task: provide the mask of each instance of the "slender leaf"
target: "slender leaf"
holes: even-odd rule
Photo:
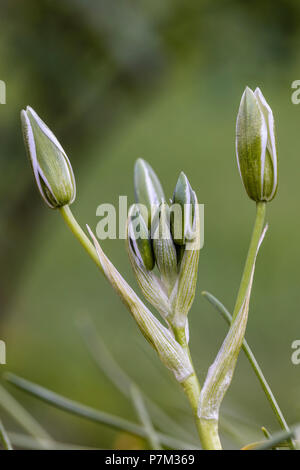
[[[131,398],[131,386],[139,388],[137,385],[118,364],[112,356],[102,339],[97,332],[94,323],[89,315],[83,315],[77,323],[81,336],[93,360],[99,368],[109,379],[122,394],[128,398]],[[154,423],[158,428],[167,433],[172,429],[172,433],[176,434],[179,439],[187,440],[197,447],[198,443],[193,436],[179,425],[171,418],[155,403],[146,395],[140,390],[150,411]]]
[[[23,449],[36,450],[42,450],[46,447],[51,448],[51,450],[99,450],[99,448],[94,448],[67,443],[52,441],[43,440],[44,445],[41,445],[41,442],[37,442],[34,438],[25,434],[13,432],[8,432],[11,441],[15,447]]]
[[[12,416],[15,421],[19,423],[22,428],[35,438],[37,442],[39,442],[44,449],[53,448],[51,443],[52,439],[48,432],[44,430],[44,429],[36,420],[4,387],[0,385],[0,406],[8,413]],[[47,443],[47,446],[44,444]]]
[[[280,445],[281,444],[285,442],[295,438],[296,436],[296,427],[292,430],[286,431],[274,434],[271,439],[266,440],[264,443],[259,443],[261,444],[256,447],[256,450],[268,450]]]

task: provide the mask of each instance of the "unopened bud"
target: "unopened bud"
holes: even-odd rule
[[[181,172],[177,181],[173,197],[172,232],[175,243],[179,245],[184,245],[187,241],[191,241],[194,236],[193,229],[193,222],[195,210],[196,199],[195,194],[185,174]],[[177,213],[176,208],[176,204],[181,209],[180,214]]]
[[[58,141],[51,131],[31,107],[27,106],[26,110],[22,110],[21,115],[21,120],[25,146],[30,160],[37,186],[42,197],[48,206],[52,208],[56,208],[71,204],[74,201],[76,193],[76,186],[73,171],[69,159]]]
[[[178,273],[177,266],[177,257],[175,245],[173,241],[170,229],[170,212],[169,207],[166,203],[162,203],[159,210],[158,218],[156,228],[154,231],[153,240],[153,244],[156,262],[161,275],[162,280],[170,292],[175,282]]]
[[[274,128],[274,120],[272,111],[258,87],[254,93],[248,86],[243,93],[237,118],[236,131],[236,147],[237,161],[241,177],[246,190],[250,198],[257,202],[264,201],[271,201],[274,197],[276,193],[278,181],[277,168],[277,159]]]
[[[144,206],[146,210],[141,210],[142,215],[149,229],[151,226],[151,215],[159,206],[165,199],[164,192],[162,188],[161,184],[156,174],[150,165],[146,161],[142,159],[138,159],[135,164],[134,173],[134,186],[136,203],[140,204]]]

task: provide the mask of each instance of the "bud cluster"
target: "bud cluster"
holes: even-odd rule
[[[128,229],[127,245],[130,260],[142,291],[147,299],[162,315],[172,329],[187,329],[187,315],[194,299],[196,286],[199,255],[200,221],[197,197],[183,171],[179,176],[170,205],[167,203],[162,187],[157,176],[151,166],[145,161],[139,158],[135,165],[134,180],[136,203],[130,209],[128,219]]]

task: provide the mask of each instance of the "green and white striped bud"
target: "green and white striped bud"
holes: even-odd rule
[[[149,231],[144,219],[141,215],[139,205],[136,204],[131,206],[129,213],[128,226],[128,233],[129,239],[135,253],[140,259],[143,263],[146,269],[150,271],[154,268],[155,262],[153,250],[151,241],[149,235]]]
[[[253,92],[248,86],[243,93],[237,118],[236,129],[236,152],[239,171],[246,190],[250,198],[257,202],[264,201],[271,201],[274,197],[276,193],[278,181],[277,162],[273,113],[259,88]]]
[[[177,279],[170,297],[172,316],[172,324],[179,328],[184,328],[187,321],[187,316],[195,298],[197,279],[200,250],[200,213],[196,195],[193,191],[193,196],[195,199],[194,207],[193,224],[191,228],[191,231],[194,235],[193,241],[184,245],[184,249],[181,260],[178,266],[179,268]]]
[[[188,241],[192,241],[195,235],[193,229],[193,224],[196,200],[195,194],[185,174],[181,172],[177,181],[173,196],[172,230],[173,237],[176,244],[183,245]],[[177,206],[180,210],[178,214],[176,210]]]
[[[142,205],[141,212],[149,229],[151,226],[151,216],[159,206],[165,199],[164,192],[160,182],[156,174],[150,165],[144,159],[138,159],[135,164],[134,173],[134,186],[136,203]]]
[[[29,157],[37,186],[40,193],[47,205],[51,208],[56,208],[71,204],[75,200],[76,192],[76,186],[73,171],[69,160],[64,150],[52,132],[29,105],[26,109],[21,111],[21,120],[25,146]]]
[[[156,262],[161,275],[162,280],[167,289],[167,292],[170,292],[175,283],[178,272],[177,267],[177,255],[175,245],[173,241],[170,229],[170,211],[169,207],[166,203],[162,203],[159,209],[156,226],[153,235],[153,245]]]
[[[142,212],[142,203],[147,204],[147,208],[152,207],[152,218],[150,228],[140,223],[139,232],[143,227],[144,241],[138,242],[133,225],[133,207],[129,213],[127,227],[127,248],[130,261],[143,294],[162,316],[172,330],[176,330],[185,333],[188,342],[188,325],[187,316],[195,296],[200,247],[200,212],[197,198],[185,174],[181,172],[177,182],[171,206],[166,203],[161,186],[150,166],[144,160],[138,160],[135,167],[135,179],[138,183],[139,193],[142,197],[137,197],[140,219]],[[155,262],[158,269],[153,270]],[[156,209],[153,215],[153,205]]]

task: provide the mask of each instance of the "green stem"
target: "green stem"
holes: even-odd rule
[[[256,207],[256,217],[251,240],[247,257],[235,306],[232,317],[231,324],[234,322],[238,314],[243,303],[250,280],[254,264],[264,223],[266,210],[266,202],[257,202]],[[272,392],[263,375],[261,369],[258,376],[261,381],[262,386],[270,402],[281,425],[284,429],[288,429],[288,427],[272,393]],[[254,365],[255,358],[249,358],[250,362]],[[259,368],[257,363],[255,368],[256,375]],[[295,445],[290,441],[291,449]]]
[[[220,439],[218,433],[218,422],[213,420],[201,420],[198,416],[198,406],[200,394],[200,387],[198,379],[195,372],[187,378],[182,384],[182,386],[192,408],[201,444],[203,450],[222,450]]]
[[[150,412],[153,423],[162,431],[168,433],[170,429],[181,438],[191,442],[195,439],[175,421],[171,418],[155,403],[146,395],[142,392],[134,381],[120,367],[112,356],[99,335],[95,326],[91,318],[86,314],[79,318],[81,319],[77,323],[78,328],[85,345],[95,363],[103,374],[104,373],[116,388],[127,398],[131,398],[131,389],[133,386],[138,388]],[[198,444],[196,440],[196,445]]]
[[[239,312],[244,300],[250,280],[252,274],[253,266],[255,262],[257,251],[259,246],[259,242],[262,232],[265,218],[266,208],[266,202],[258,202],[256,206],[256,217],[250,244],[244,269],[234,310],[232,317],[222,304],[219,301],[209,294],[205,293],[206,297],[213,303],[222,314],[229,324],[233,324],[234,321]],[[289,431],[289,428],[271,390],[250,348],[245,339],[242,346],[257,376],[268,399],[272,407],[283,430]],[[291,449],[296,448],[291,438],[289,442]]]
[[[134,385],[131,386],[132,401],[136,411],[141,423],[144,427],[148,442],[149,442],[151,450],[161,450],[162,448],[159,441],[157,434],[154,428],[149,414],[143,398],[141,393],[138,388]]]
[[[96,251],[94,246],[80,226],[73,215],[70,207],[66,205],[58,209],[60,212],[67,225],[83,247],[87,252],[91,258],[96,264],[100,269],[103,273],[103,270]]]
[[[203,450],[222,450],[220,439],[218,433],[218,422],[211,420],[201,420],[198,416],[198,407],[201,389],[199,381],[192,362],[190,351],[186,338],[184,328],[174,328],[174,334],[176,339],[189,356],[193,369],[193,373],[183,382],[181,384],[191,406],[201,444]]]
[[[222,449],[218,433],[218,421],[214,420],[199,419],[197,415],[197,411],[200,393],[200,386],[196,375],[194,372],[182,385],[192,407],[194,414],[200,439],[203,449],[212,450]],[[265,217],[266,204],[262,202],[258,202],[256,208],[256,217],[250,245],[240,286],[233,315],[232,322],[233,323],[240,310],[245,298],[251,277],[262,231]],[[183,330],[174,335],[182,346],[188,349],[185,339]]]
[[[256,217],[251,239],[243,274],[240,285],[232,318],[232,324],[237,316],[239,312],[244,301],[245,297],[249,284],[259,244],[259,242],[262,232],[264,223],[266,208],[266,202],[258,202],[256,205]]]

